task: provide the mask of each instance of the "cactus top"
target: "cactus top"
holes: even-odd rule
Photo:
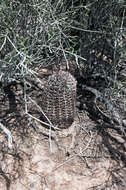
[[[60,72],[57,72],[49,77],[49,78],[46,84],[45,88],[50,91],[58,92],[62,92],[60,93],[64,92],[64,90],[72,91],[76,91],[76,81],[74,77],[68,72],[62,71],[58,71]]]

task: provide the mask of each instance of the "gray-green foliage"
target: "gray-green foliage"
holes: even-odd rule
[[[12,71],[16,64],[18,68],[23,68],[23,70],[27,70],[31,65],[32,69],[38,65],[41,67],[46,67],[55,63],[58,57],[62,58],[63,57],[67,58],[66,51],[68,55],[73,50],[72,45],[74,48],[75,41],[74,37],[70,35],[70,31],[71,31],[70,27],[72,20],[69,16],[73,12],[66,9],[62,1],[57,1],[35,0],[30,1],[12,0],[7,0],[5,1],[1,1],[0,6],[0,51],[1,68],[4,64],[4,67],[12,66]],[[8,77],[2,74],[1,73],[1,77],[7,78]],[[18,70],[16,68],[15,72]]]
[[[125,35],[124,27],[125,20],[125,16],[123,19],[123,13],[125,9],[124,1],[118,1],[114,0],[106,1],[87,1],[86,3],[82,1],[67,1],[55,0],[51,1],[41,0],[24,1],[18,0],[3,0],[0,4],[0,26],[1,28],[0,33],[1,55],[0,53],[1,59],[8,62],[8,57],[17,55],[16,50],[13,45],[14,44],[18,51],[24,54],[29,58],[31,63],[43,63],[51,62],[56,55],[61,57],[64,56],[64,51],[74,53],[75,51],[88,58],[93,50],[98,54],[102,52],[113,59],[113,51],[115,51],[115,43],[118,43],[118,38],[120,33],[123,33]],[[120,51],[124,51],[122,47],[121,50],[116,53],[120,55]],[[6,37],[10,38],[11,42],[10,43]]]
[[[124,0],[109,0],[111,1],[103,0],[86,0],[88,1],[59,0],[1,0],[0,5],[0,68],[3,67],[11,68],[10,72],[15,70],[17,76],[27,74],[29,68],[40,67],[46,67],[53,64],[61,62],[61,59],[69,60],[75,58],[77,64],[82,64],[83,68],[82,72],[85,79],[91,76],[96,75],[102,76],[109,85],[111,93],[120,92],[120,86],[118,85],[118,77],[120,73],[119,71],[123,68],[125,69],[125,62],[126,48],[125,44],[126,38],[126,5]],[[7,72],[3,75],[3,71],[0,75],[0,80],[2,77],[6,78]],[[124,86],[124,79],[121,85],[121,90]],[[87,58],[85,62],[83,58]],[[13,73],[11,76],[15,76]]]
[[[9,0],[7,1],[2,1],[0,7],[1,20],[0,22],[1,28],[0,41],[2,46],[6,38],[6,42],[3,47],[1,51],[1,59],[8,62],[10,57],[19,56],[16,54],[24,54],[30,61],[30,63],[38,64],[45,64],[45,65],[51,61],[52,63],[56,55],[61,57],[65,48],[68,50],[70,49],[70,43],[74,44],[74,40],[70,34],[70,20],[69,16],[68,11],[64,10],[64,4],[60,1],[55,1],[53,2],[44,0],[20,1]],[[10,41],[7,41],[9,37]]]

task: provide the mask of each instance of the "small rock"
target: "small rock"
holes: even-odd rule
[[[34,183],[31,183],[30,186],[30,188],[34,188]]]
[[[126,120],[123,120],[122,123],[125,128],[126,126]]]

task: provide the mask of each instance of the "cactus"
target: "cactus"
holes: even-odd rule
[[[75,113],[76,95],[76,82],[75,78],[68,72],[60,71],[51,75],[48,79],[44,87],[42,99],[42,108],[44,112],[48,118],[52,123],[52,124],[57,126],[60,128],[67,128],[71,125],[74,120]]]

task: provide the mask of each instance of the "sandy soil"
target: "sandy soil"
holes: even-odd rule
[[[81,111],[77,110],[77,114],[74,125],[76,129],[79,129],[74,140],[74,145],[70,147],[72,140],[72,133],[65,136],[61,135],[54,131],[51,132],[52,138],[50,138],[49,129],[45,128],[42,124],[33,118],[41,119],[41,113],[34,103],[30,101],[29,96],[37,103],[39,103],[39,99],[41,95],[40,90],[38,90],[33,87],[27,90],[27,105],[28,113],[34,117],[30,117],[26,112],[26,108],[24,102],[23,87],[19,84],[16,89],[13,85],[11,91],[7,94],[2,89],[0,92],[0,118],[2,118],[2,122],[7,128],[11,130],[13,137],[13,150],[8,150],[8,143],[6,135],[1,130],[0,135],[0,190],[86,190],[90,189],[101,190],[103,189],[108,190],[117,190],[115,189],[126,190],[126,139],[116,130],[111,129],[111,127],[106,125],[100,120],[94,121],[86,111]]]

